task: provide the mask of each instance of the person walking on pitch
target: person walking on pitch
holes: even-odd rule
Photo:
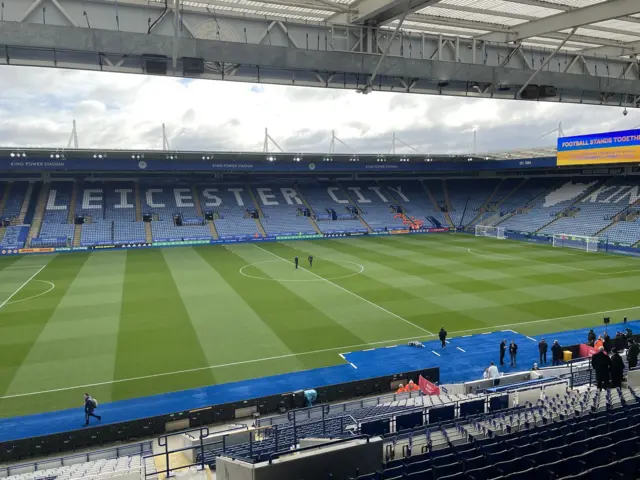
[[[297,255],[294,260],[295,264],[295,269],[298,269],[299,261],[299,259]]]
[[[443,326],[439,332],[439,338],[441,342],[441,348],[445,348],[446,346],[446,339],[447,333]]]
[[[309,268],[312,268],[313,258],[312,254],[311,256],[310,254],[308,258],[309,264]]]

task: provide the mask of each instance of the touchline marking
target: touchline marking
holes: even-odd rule
[[[346,361],[346,359],[344,355],[345,354],[340,353],[339,355],[342,359]]]
[[[0,400],[5,399],[16,398],[43,394],[87,388],[161,377],[214,369],[280,359],[328,352],[346,349],[352,349],[367,346],[385,344],[430,337],[436,337],[435,333],[419,337],[411,337],[338,347],[306,352],[294,353],[277,356],[234,362],[225,364],[206,366],[183,370],[107,381],[90,384],[80,385],[40,391],[9,395],[0,397]],[[496,326],[497,328],[510,327],[515,327],[530,324],[548,322],[581,317],[626,311],[640,310],[640,305],[638,306],[581,314],[509,324]],[[451,334],[457,334],[471,332],[477,332],[485,329],[486,328],[473,329],[451,332]],[[462,335],[463,338],[473,336],[471,335]],[[353,352],[346,352],[342,355],[348,355]],[[439,356],[436,352],[432,352]]]
[[[464,353],[465,353],[467,352],[463,349],[459,347],[456,347],[457,349]]]
[[[345,288],[321,276],[310,270],[301,267],[299,268],[335,287],[358,298],[363,301],[373,306],[418,329],[430,335],[434,335],[433,333],[384,308]],[[275,257],[292,265],[294,265],[294,263],[284,258],[257,245],[253,244],[253,246]]]
[[[535,342],[537,342],[537,341],[536,339],[529,336],[526,337],[526,338],[531,340]]]
[[[357,368],[354,364],[350,362],[350,364],[353,368],[357,370]]]
[[[32,280],[47,266],[45,265],[41,267],[26,281],[15,291],[1,304],[0,305],[0,309],[1,309],[10,302],[11,299],[17,294]]]
[[[440,357],[441,355],[433,350],[432,349],[432,353],[437,356]]]

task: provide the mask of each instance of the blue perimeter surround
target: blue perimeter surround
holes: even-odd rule
[[[98,409],[104,420],[101,424],[111,424],[261,397],[387,375],[436,367],[440,368],[441,383],[456,383],[480,379],[490,361],[498,362],[499,343],[502,339],[515,340],[519,347],[518,359],[519,367],[512,369],[508,366],[499,368],[504,372],[528,370],[538,359],[537,343],[540,337],[532,338],[507,329],[498,332],[452,337],[446,348],[441,349],[439,340],[424,342],[425,348],[416,348],[405,345],[382,347],[349,353],[342,352],[347,363],[341,365],[248,380],[103,404]],[[0,442],[60,433],[81,429],[84,421],[83,407],[65,410],[4,419],[0,419]],[[544,335],[550,345],[556,339],[563,345],[574,345],[585,341],[589,328]],[[640,329],[640,319],[628,323],[629,327],[636,330]],[[619,322],[610,326],[612,332],[623,328]],[[78,389],[78,402],[83,405],[82,390]],[[598,335],[605,329],[600,325],[595,328]]]

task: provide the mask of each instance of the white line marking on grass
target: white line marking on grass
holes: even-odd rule
[[[350,362],[350,364],[353,368],[357,370],[357,368],[354,364]]]
[[[53,290],[55,288],[55,284],[51,282],[42,280],[33,280],[31,281],[45,283],[50,285],[50,288],[44,292],[23,299],[11,301],[6,303],[6,305],[9,305],[31,300],[46,294]]]
[[[456,347],[457,349],[464,353],[465,353],[467,352],[463,349],[459,347]]]
[[[0,305],[0,309],[1,309],[10,302],[11,299],[17,294],[32,280],[47,266],[45,265],[41,267],[26,281],[15,291],[1,304]]]
[[[156,378],[194,372],[260,362],[328,352],[340,350],[347,348],[358,348],[364,346],[376,345],[413,340],[420,338],[435,337],[435,334],[431,334],[420,337],[410,337],[398,339],[381,341],[355,345],[344,346],[313,351],[287,354],[278,356],[255,359],[183,370],[114,380],[82,385],[73,386],[41,391],[9,395],[0,397],[0,400],[5,399],[24,397],[57,392],[81,389],[105,385],[128,382],[152,378]],[[581,317],[626,311],[640,310],[640,305],[632,307],[573,315],[568,316],[537,320],[497,326],[497,328],[507,327],[537,323],[548,322]],[[477,332],[483,330],[484,328],[450,332],[453,334],[457,334],[469,332]],[[462,335],[461,338],[470,337],[473,335]],[[346,352],[342,355],[348,355],[353,352]],[[441,356],[437,352],[431,351],[436,355]]]
[[[494,333],[492,332],[485,332],[481,334],[485,335],[488,335]]]
[[[343,260],[329,259],[330,262],[351,264],[359,267],[359,270],[350,274],[336,277],[325,278],[321,277],[318,279],[285,279],[271,278],[256,276],[246,273],[244,270],[250,267],[270,263],[279,262],[282,260],[271,260],[251,263],[240,268],[239,273],[244,276],[253,279],[266,281],[287,282],[294,282],[298,283],[303,282],[316,282],[324,280],[336,280],[349,278],[363,273],[365,269],[361,264],[354,262]]]
[[[604,273],[563,264],[538,260],[527,257],[506,255],[497,253],[495,254],[483,254],[474,252],[470,247],[466,250],[471,254],[476,256],[500,260],[520,260],[555,266],[561,268],[584,272],[596,275],[604,276],[635,272],[640,272],[640,269],[624,270]]]
[[[438,353],[432,350],[432,353],[437,356],[439,357],[442,356]]]
[[[366,349],[362,351],[372,351],[376,349],[372,348],[370,349]]]
[[[384,348],[395,348],[399,345],[393,345],[391,346],[387,346]]]
[[[46,266],[47,265],[9,265],[5,267],[0,269],[0,271],[4,270],[13,269],[27,269],[42,268]]]
[[[519,333],[515,331],[510,329],[504,329],[506,330],[502,330],[502,332],[510,332],[515,334]]]
[[[340,353],[339,355],[342,359],[346,361],[345,355]]]
[[[526,338],[535,342],[537,342],[537,340],[535,338],[528,336]]]
[[[300,267],[301,270],[308,272],[308,273],[345,292],[350,294],[371,305],[418,329],[430,335],[434,335],[433,333],[402,317],[392,312],[381,306],[376,304],[353,292],[321,276],[310,270]],[[253,244],[253,246],[279,259],[292,265],[294,265],[294,263],[284,258],[257,245]]]

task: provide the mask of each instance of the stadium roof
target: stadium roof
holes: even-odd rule
[[[472,37],[490,42],[513,43],[552,49],[558,47],[575,28],[572,36],[561,48],[566,51],[613,57],[640,54],[640,0],[181,0],[180,6],[185,11],[209,12],[213,14],[288,18],[292,21],[344,24],[364,24],[394,26],[409,4],[408,14],[402,26],[402,30],[464,37]],[[140,4],[143,0],[101,0],[121,4]],[[167,5],[167,0],[145,0],[149,4]],[[169,6],[175,1],[168,0]]]

